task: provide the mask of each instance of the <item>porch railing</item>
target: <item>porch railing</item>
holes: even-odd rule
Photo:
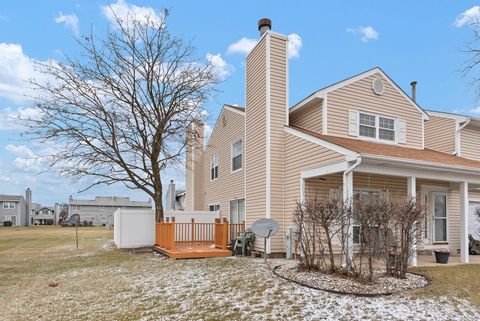
[[[190,223],[178,223],[173,220],[169,222],[162,222],[156,223],[156,245],[161,248],[172,251],[174,251],[177,245],[188,245],[215,244],[215,247],[221,249],[226,249],[234,238],[241,232],[245,231],[245,223],[233,224],[229,223],[225,218],[223,221],[218,220],[214,223],[195,223],[193,218]]]

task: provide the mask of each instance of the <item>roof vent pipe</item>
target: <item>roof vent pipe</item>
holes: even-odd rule
[[[258,21],[258,29],[260,32],[260,37],[262,37],[264,33],[271,29],[272,25],[271,20],[267,18],[263,18]]]
[[[410,83],[411,87],[411,97],[414,102],[416,102],[416,89],[417,81],[413,81]]]

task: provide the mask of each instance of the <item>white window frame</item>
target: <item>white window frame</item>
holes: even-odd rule
[[[4,201],[3,204],[3,209],[15,209],[16,207],[16,206],[15,202],[9,201]]]
[[[211,157],[210,162],[210,171],[209,175],[210,177],[210,181],[214,181],[218,179],[219,173],[219,155],[217,154],[215,154]],[[215,161],[216,159],[216,166],[217,168],[216,175],[217,173],[216,177],[212,178],[212,169],[214,169]]]
[[[15,225],[12,226],[18,226],[19,222],[18,221],[18,216],[16,215],[5,215],[4,217],[4,221],[9,221],[13,223],[11,218],[14,217],[15,217]]]
[[[229,206],[228,211],[229,209],[228,216],[230,223],[232,223],[231,214],[232,216],[231,209],[231,204],[232,202],[236,202],[237,210],[237,217],[238,215],[238,211],[239,205],[238,207],[239,201],[243,201],[244,205],[244,210],[243,217],[244,215],[244,220],[241,222],[235,223],[237,224],[241,224],[245,222],[246,216],[246,209],[245,205],[246,203],[244,198],[239,198],[241,199],[233,199],[229,200]]]
[[[432,244],[448,244],[449,242],[449,215],[448,204],[449,206],[448,199],[448,193],[446,192],[432,192],[431,195],[432,195],[431,204],[431,209],[432,220],[431,218],[432,225],[431,229],[432,233]],[[443,219],[445,220],[446,228],[446,236],[445,240],[440,241],[436,241],[435,232],[435,222],[437,219]],[[437,195],[441,195],[445,196],[445,218],[438,217],[438,218],[435,215],[435,198]]]
[[[358,111],[357,124],[357,137],[363,140],[375,141],[393,144],[398,144],[398,121],[397,117],[388,116],[362,111]],[[360,114],[368,115],[375,117],[375,138],[366,136],[362,136],[360,133],[360,126],[366,126],[361,124],[360,119]],[[394,140],[379,139],[380,128],[379,125],[379,120],[380,116],[382,118],[389,119],[394,121]]]
[[[243,143],[243,139],[242,138],[235,140],[231,145],[231,152],[230,165],[231,173],[235,173],[240,171],[243,170],[243,164],[244,166],[243,158],[244,148]],[[241,158],[242,162],[241,167],[235,170],[233,168],[233,160],[234,156],[233,151],[233,146],[240,141],[242,145],[241,152]]]
[[[217,207],[219,208],[216,210],[215,209],[212,211],[219,211],[220,209],[220,203],[218,202],[214,203],[212,203],[208,204],[208,211],[211,211],[210,208],[212,205],[214,208]]]
[[[379,197],[382,191],[381,189],[369,188],[360,188],[358,189],[354,189],[353,194],[355,197],[355,192],[367,192],[378,193]],[[359,227],[359,240],[360,242],[357,242],[353,241],[353,245],[359,245],[361,244],[361,227],[359,224],[355,224],[355,220],[353,220],[352,225],[352,241],[353,239],[353,228],[355,227]]]

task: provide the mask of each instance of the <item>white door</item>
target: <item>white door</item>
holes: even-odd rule
[[[468,233],[472,235],[475,239],[480,240],[480,219],[478,215],[476,215],[477,208],[480,213],[480,202],[470,202],[469,205],[469,224]]]
[[[17,217],[13,215],[10,217],[10,221],[12,222],[12,226],[16,226],[17,224]]]

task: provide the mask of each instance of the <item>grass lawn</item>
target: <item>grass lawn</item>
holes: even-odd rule
[[[55,227],[33,227],[29,228],[0,228],[0,320],[301,320],[305,319],[350,320],[480,320],[479,304],[480,266],[468,266],[421,268],[415,270],[431,276],[434,284],[429,288],[383,298],[368,299],[335,295],[298,286],[277,278],[271,274],[272,265],[281,261],[271,261],[266,266],[262,260],[241,258],[220,258],[174,261],[150,253],[136,254],[115,249],[111,243],[114,231],[103,228],[79,228],[80,250],[75,249],[75,229]]]

